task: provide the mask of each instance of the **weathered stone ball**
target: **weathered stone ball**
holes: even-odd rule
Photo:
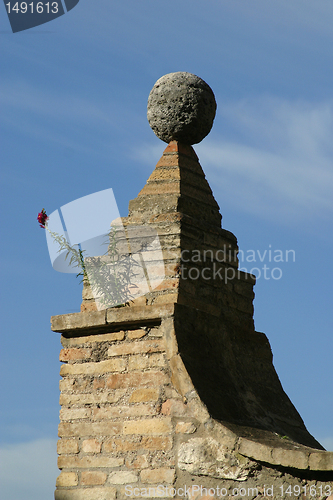
[[[177,72],[165,75],[157,81],[151,91],[148,99],[147,116],[150,125],[155,134],[162,140],[168,144],[172,139],[188,145],[196,144],[203,140],[209,133],[212,127],[216,112],[216,103],[213,91],[205,81],[193,74],[185,72]]]

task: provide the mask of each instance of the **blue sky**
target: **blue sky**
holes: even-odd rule
[[[50,263],[44,235],[35,218],[43,206],[49,213],[77,198],[112,187],[122,216],[127,216],[128,201],[137,196],[166,147],[152,132],[146,118],[146,102],[155,80],[168,72],[187,71],[202,77],[214,91],[219,108],[211,134],[195,148],[223,215],[223,227],[234,233],[245,256],[253,249],[257,260],[240,262],[248,270],[265,265],[271,270],[257,280],[255,304],[256,330],[265,332],[271,342],[276,370],[284,388],[310,431],[328,449],[333,450],[332,314],[333,118],[333,5],[331,0],[278,0],[183,0],[160,2],[144,0],[80,2],[72,11],[50,23],[12,35],[4,7],[0,9],[1,67],[1,236],[1,309],[1,450],[3,465],[3,498],[34,500],[52,498],[57,474],[56,455],[60,337],[50,331],[50,316],[80,311],[81,286],[74,276],[54,272]],[[295,250],[295,262],[269,262],[268,250]],[[275,266],[282,270],[281,279],[274,279],[270,272]],[[15,463],[15,478],[10,464]]]

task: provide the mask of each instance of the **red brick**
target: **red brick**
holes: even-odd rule
[[[137,372],[118,374],[113,374],[109,376],[106,383],[108,388],[114,389],[121,388],[133,387],[142,386],[159,386],[163,384],[167,384],[169,381],[169,377],[162,372],[157,372],[144,372],[143,373]]]
[[[79,348],[65,348],[60,351],[59,360],[63,362],[71,361],[76,360],[81,360],[89,358],[91,355],[91,349]]]
[[[120,422],[114,423],[116,422],[83,422],[77,423],[63,422],[58,425],[58,433],[59,437],[72,437],[97,436],[108,436],[120,434],[122,433],[122,423]]]
[[[60,439],[57,443],[57,452],[59,455],[64,454],[75,454],[79,453],[79,445],[78,440],[72,439]]]
[[[163,419],[151,419],[133,420],[124,422],[123,429],[123,433],[126,434],[154,435],[166,434],[172,432],[171,421],[169,418],[164,417]]]
[[[81,484],[84,485],[102,485],[106,482],[107,476],[107,474],[103,472],[97,471],[85,471],[81,473]]]

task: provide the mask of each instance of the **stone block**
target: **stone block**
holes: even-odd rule
[[[146,469],[142,470],[140,476],[141,482],[145,483],[160,484],[164,483],[171,484],[175,481],[175,470],[167,468],[159,468],[157,469]]]
[[[60,375],[64,377],[68,375],[89,375],[109,373],[116,372],[121,372],[125,370],[127,365],[127,360],[122,358],[107,360],[100,361],[95,363],[93,362],[74,364],[70,364],[62,365],[60,371]]]
[[[160,390],[157,388],[142,388],[135,390],[131,395],[129,399],[129,403],[136,403],[154,401],[152,402],[157,402],[159,398]]]
[[[121,419],[133,418],[141,416],[152,416],[156,415],[157,411],[153,404],[138,404],[140,405],[128,406],[115,406],[111,407],[99,408],[92,409],[92,416],[93,420],[108,420],[116,418],[123,418]]]
[[[301,450],[291,450],[283,448],[273,448],[272,453],[273,464],[280,465],[286,467],[291,467],[297,469],[307,469],[309,464],[309,454]]]
[[[256,464],[239,454],[233,453],[217,441],[210,437],[206,438],[193,438],[186,442],[180,445],[178,455],[178,467],[182,470],[194,475],[201,476],[206,476],[219,479],[227,479],[231,480],[244,481],[252,474]]]
[[[99,440],[95,439],[85,439],[87,440],[83,440],[82,444],[81,449],[84,453],[100,453],[101,449],[101,443]]]
[[[57,441],[57,452],[59,455],[66,454],[75,454],[79,453],[79,444],[78,440],[74,439],[65,439],[63,438]]]
[[[103,468],[118,467],[124,464],[124,458],[118,458],[110,456],[92,455],[88,455],[81,458],[75,455],[67,456],[58,456],[58,465],[59,469],[68,468],[85,468],[83,469],[92,468]]]
[[[147,330],[145,329],[138,329],[134,330],[129,330],[127,333],[127,338],[131,340],[134,339],[139,339],[147,335]]]
[[[77,423],[63,422],[59,424],[58,433],[59,437],[74,437],[107,436],[111,436],[123,433],[122,432],[122,422],[83,422]]]
[[[113,391],[106,391],[104,392],[71,394],[63,393],[60,396],[60,405],[67,406],[78,405],[82,406],[87,405],[96,405],[108,403],[114,403],[119,401],[126,392],[126,389],[118,389]]]
[[[110,474],[108,482],[114,484],[129,484],[134,483],[138,481],[138,475],[135,473],[131,471],[118,471]]]
[[[333,452],[323,451],[319,451],[317,452],[311,452],[309,458],[309,467],[311,470],[328,471],[333,471]]]
[[[99,471],[84,471],[81,473],[80,484],[84,486],[102,485],[106,482],[107,476],[107,474],[103,472]]]
[[[171,420],[168,418],[164,418],[162,419],[147,419],[143,420],[133,421],[124,422],[123,430],[123,434],[157,435],[171,433],[172,429]]]
[[[159,322],[161,318],[167,316],[172,315],[173,311],[173,304],[166,304],[164,305],[138,306],[122,308],[117,309],[111,308],[106,310],[106,318],[107,324],[120,324],[138,322],[156,321]]]
[[[91,414],[91,409],[89,408],[62,408],[60,411],[60,420],[65,421],[69,421],[79,419],[85,419],[90,418]]]
[[[81,329],[86,329],[92,327],[99,327],[106,324],[106,310],[98,311],[79,313],[74,313],[65,315],[51,316],[51,330],[57,332],[66,332],[73,331]]]
[[[78,485],[78,474],[73,472],[61,472],[59,476],[57,477],[56,482],[56,486],[69,487]]]
[[[111,389],[125,388],[141,386],[150,386],[154,387],[169,383],[169,377],[165,374],[161,372],[156,371],[142,372],[135,372],[120,374],[113,374],[108,377],[107,382],[107,386]]]
[[[124,343],[111,346],[108,350],[108,356],[121,356],[131,354],[145,354],[157,352],[163,352],[165,349],[165,347],[163,339],[159,339],[153,340],[149,339],[136,342]]]
[[[178,354],[173,356],[170,360],[170,367],[172,372],[171,379],[174,386],[183,396],[188,392],[194,389],[193,384],[184,365],[180,355]]]
[[[270,446],[259,443],[249,440],[245,438],[239,438],[239,444],[238,451],[245,456],[258,460],[263,462],[272,463],[272,449]]]

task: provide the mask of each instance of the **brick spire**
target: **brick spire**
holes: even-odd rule
[[[129,216],[122,219],[124,226],[143,225],[155,229],[159,237],[163,253],[166,277],[163,283],[145,297],[148,303],[157,303],[172,302],[196,304],[199,309],[205,308],[216,312],[220,310],[219,299],[216,286],[201,278],[201,269],[212,265],[212,261],[218,250],[220,265],[224,270],[227,265],[237,270],[237,238],[231,233],[221,228],[221,216],[218,206],[193,147],[176,141],[171,141],[166,148],[146,184],[135,199],[129,202]],[[252,303],[247,306],[248,324],[252,325]],[[189,271],[191,278],[198,276],[196,280],[186,278]],[[184,265],[184,260],[190,263],[190,267]],[[254,279],[250,279],[250,289]]]
[[[143,218],[147,219],[147,213],[156,214],[177,212],[185,216],[193,218],[211,227],[221,227],[221,217],[218,206],[195,152],[192,146],[182,144],[176,141],[171,141],[164,151],[154,170],[136,199],[130,202],[130,215],[145,214]]]

